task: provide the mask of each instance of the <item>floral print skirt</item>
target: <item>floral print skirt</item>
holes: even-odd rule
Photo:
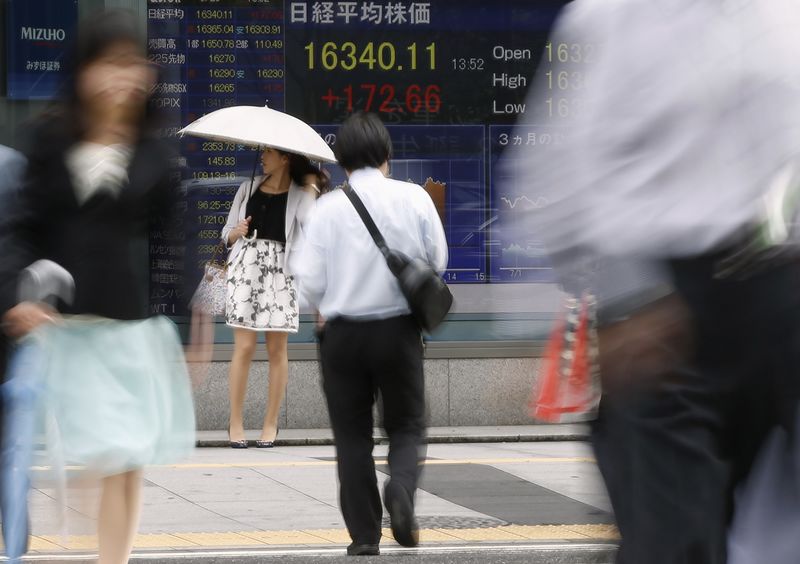
[[[232,327],[244,328],[259,331],[278,331],[296,333],[299,327],[299,308],[294,278],[284,272],[285,259],[284,244],[270,240],[253,238],[245,240],[245,245],[228,269],[226,311],[226,324]]]

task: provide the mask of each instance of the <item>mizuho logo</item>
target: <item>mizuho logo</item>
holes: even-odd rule
[[[22,27],[21,30],[21,39],[26,40],[64,41],[66,38],[66,34],[64,29],[54,28],[44,28]]]

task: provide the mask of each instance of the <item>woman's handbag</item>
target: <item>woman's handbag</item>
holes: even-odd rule
[[[390,270],[397,279],[403,294],[407,300],[413,316],[424,331],[431,332],[439,326],[451,308],[453,301],[453,297],[447,285],[433,268],[424,261],[417,258],[413,259],[395,250],[389,249],[383,237],[360,198],[350,186],[346,185],[344,190],[385,259]]]
[[[216,248],[212,259],[206,263],[203,276],[190,302],[190,309],[212,316],[225,315],[226,307],[227,265],[224,261],[220,262],[219,257],[225,253],[224,243],[220,242]]]
[[[543,422],[560,423],[591,420],[595,417],[601,394],[597,357],[596,304],[593,296],[586,294],[580,298],[572,297],[566,300],[566,312],[555,328],[549,340],[536,388],[530,403],[530,415]]]

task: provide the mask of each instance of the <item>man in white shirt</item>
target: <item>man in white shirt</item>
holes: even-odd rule
[[[295,268],[304,295],[326,321],[320,333],[320,353],[323,382],[336,443],[342,514],[353,542],[348,548],[348,555],[378,555],[382,512],[373,459],[373,405],[378,391],[383,399],[384,427],[391,443],[388,460],[391,476],[385,487],[384,496],[395,539],[404,546],[416,546],[419,538],[413,506],[419,474],[419,460],[424,457],[425,413],[422,339],[400,287],[351,202],[341,189],[321,197],[308,229],[306,244]],[[358,113],[348,118],[339,130],[335,149],[338,161],[348,174],[350,188],[357,193],[390,247],[413,258],[424,259],[440,273],[447,268],[447,243],[442,225],[432,200],[420,186],[387,178],[391,144],[388,132],[375,114]]]

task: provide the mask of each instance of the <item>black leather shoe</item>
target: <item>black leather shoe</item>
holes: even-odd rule
[[[380,553],[378,544],[363,544],[351,543],[347,548],[347,556],[356,556],[379,555]]]
[[[416,547],[419,543],[419,534],[418,527],[414,513],[413,502],[411,495],[404,487],[390,480],[386,485],[384,491],[384,501],[390,517],[391,530],[396,541],[401,545],[405,547]]]

